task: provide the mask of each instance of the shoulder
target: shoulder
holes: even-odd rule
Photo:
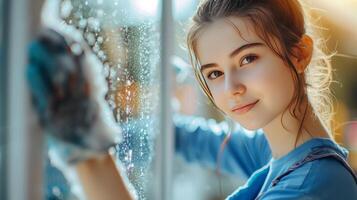
[[[305,164],[283,178],[276,186],[269,189],[264,195],[262,199],[264,200],[283,199],[315,199],[319,200],[346,199],[357,199],[357,186],[350,172],[337,160],[333,158],[325,158],[317,160]]]
[[[324,158],[312,162],[312,166],[308,177],[307,176],[304,183],[301,187],[308,193],[318,195],[326,198],[321,199],[328,199],[334,197],[334,199],[357,199],[357,185],[351,173],[341,162],[336,159],[332,158]]]

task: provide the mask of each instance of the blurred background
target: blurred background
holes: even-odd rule
[[[118,123],[124,124],[124,142],[116,147],[118,159],[124,164],[128,177],[138,192],[140,199],[164,199],[169,192],[172,199],[185,199],[206,200],[223,199],[245,181],[245,177],[217,175],[214,169],[207,169],[197,164],[188,164],[178,156],[162,157],[162,151],[169,150],[162,143],[172,144],[172,134],[162,129],[160,117],[165,111],[163,101],[169,102],[172,108],[172,112],[213,118],[220,122],[223,118],[212,107],[198,87],[190,65],[185,44],[185,36],[189,21],[198,4],[199,0],[172,0],[170,9],[163,5],[163,0],[62,0],[60,13],[65,22],[81,31],[86,41],[103,64],[103,73],[108,83],[109,93],[107,100],[113,111]],[[81,189],[79,183],[67,181],[63,174],[63,169],[58,169],[52,162],[48,155],[51,149],[37,126],[37,119],[31,108],[25,78],[25,69],[27,62],[27,45],[41,29],[40,20],[41,9],[44,0],[16,0],[10,1],[0,0],[0,150],[0,199],[77,199]],[[337,141],[350,150],[350,163],[357,172],[357,0],[328,1],[324,0],[304,0],[303,4],[311,10],[312,21],[319,27],[318,29],[327,41],[326,51],[336,54],[332,57],[335,82],[332,86],[335,97],[335,112],[333,124],[336,130],[335,135]],[[162,170],[159,166],[169,167],[172,175],[167,177],[169,186],[160,186]],[[162,81],[162,70],[165,59],[170,69],[170,84]],[[165,100],[160,98],[163,88],[171,86],[173,94]],[[171,48],[170,54],[163,53],[166,46]],[[163,24],[167,29],[163,31]]]

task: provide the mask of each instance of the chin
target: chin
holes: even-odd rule
[[[259,126],[258,126],[250,124],[248,125],[239,123],[243,128],[250,131],[254,131],[259,129],[263,127]]]
[[[260,121],[256,120],[252,119],[254,120],[240,120],[234,119],[234,121],[240,125],[245,129],[250,131],[254,131],[262,128],[263,126],[264,128],[264,123],[263,125]]]

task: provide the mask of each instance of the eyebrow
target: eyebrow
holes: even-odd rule
[[[259,42],[255,42],[257,43],[249,43],[241,46],[236,49],[230,53],[229,57],[231,58],[238,54],[242,51],[246,49],[258,46],[264,46],[264,44]],[[214,63],[210,63],[208,64],[202,65],[200,70],[203,71],[209,68],[215,67],[217,65]]]
[[[229,57],[231,57],[231,58],[238,54],[242,51],[246,49],[258,46],[264,46],[264,44],[262,43],[257,42],[255,43],[249,43],[241,46],[236,49],[231,53]]]

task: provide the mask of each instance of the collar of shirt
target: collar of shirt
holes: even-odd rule
[[[280,158],[276,159],[272,158],[271,163],[271,168],[274,169],[286,169],[288,168],[295,163],[307,156],[313,149],[324,146],[325,147],[327,146],[335,149],[346,159],[348,155],[348,151],[344,148],[340,146],[330,139],[326,138],[314,138],[307,141],[285,155]]]

